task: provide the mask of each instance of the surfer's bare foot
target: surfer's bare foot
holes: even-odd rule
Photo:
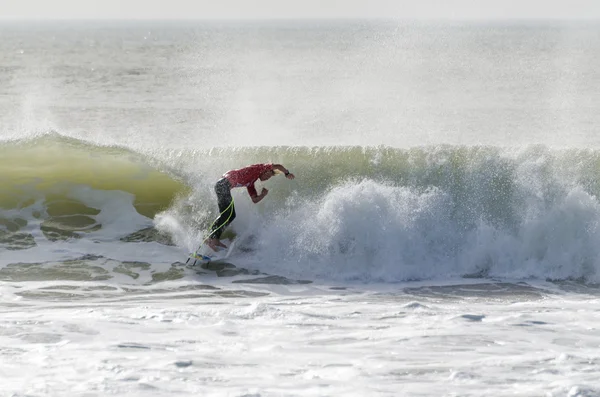
[[[213,251],[217,251],[217,244],[218,240],[216,239],[208,239],[206,243]]]
[[[207,240],[207,244],[213,251],[217,251],[218,250],[217,247],[227,248],[227,246],[222,243],[219,239],[209,239]]]

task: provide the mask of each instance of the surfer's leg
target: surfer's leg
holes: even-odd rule
[[[210,239],[218,240],[227,225],[228,225],[233,221],[236,216],[231,194],[231,189],[229,181],[225,178],[219,180],[215,186],[215,191],[217,195],[218,203],[220,214],[213,224],[211,231]]]

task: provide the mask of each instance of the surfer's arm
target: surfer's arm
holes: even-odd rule
[[[290,173],[289,170],[282,165],[280,164],[273,164],[272,167],[274,171],[278,171],[284,174],[286,177],[287,178],[291,180],[295,178],[294,174]]]
[[[259,202],[268,194],[268,190],[265,188],[263,188],[260,195],[258,194],[254,185],[255,184],[251,184],[251,185],[247,187],[248,192],[252,200],[255,204]]]

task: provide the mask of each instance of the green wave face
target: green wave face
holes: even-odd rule
[[[46,137],[33,140],[4,143],[0,148],[0,185],[0,208],[5,216],[0,216],[0,224],[6,232],[15,233],[34,220],[41,222],[40,227],[47,237],[74,237],[76,232],[97,230],[103,226],[94,218],[100,211],[99,206],[87,204],[73,195],[74,188],[83,187],[94,191],[123,192],[131,195],[132,204],[138,213],[152,219],[156,213],[169,207],[175,196],[187,189],[183,183],[147,164],[142,156],[124,149],[101,147],[61,137]]]

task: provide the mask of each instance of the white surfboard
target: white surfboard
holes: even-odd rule
[[[232,251],[236,241],[224,240],[222,241],[228,248],[218,247],[217,251],[213,250],[205,244],[202,244],[195,253],[190,254],[190,258],[195,260],[195,264],[206,264],[210,262],[223,260],[227,259],[230,255]]]

